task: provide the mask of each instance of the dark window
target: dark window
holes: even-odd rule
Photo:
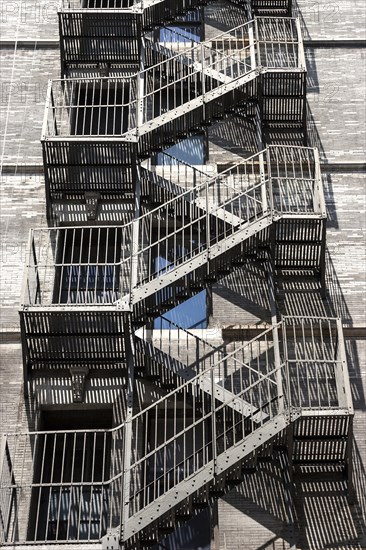
[[[110,432],[93,430],[105,430],[112,426],[112,409],[93,411],[60,411],[46,412],[42,413],[43,427],[50,432],[39,434],[35,447],[35,469],[32,494],[30,522],[30,539],[42,541],[89,540],[99,539],[106,532],[107,522],[108,485],[111,442]]]
[[[111,303],[117,300],[119,296],[119,289],[121,241],[121,229],[111,228],[82,228],[69,230],[60,233],[57,245],[55,282],[54,289],[53,303]]]
[[[129,88],[127,84],[118,83],[109,81],[97,81],[83,83],[73,87],[73,97],[71,98],[71,135],[122,135],[128,128],[128,118]]]

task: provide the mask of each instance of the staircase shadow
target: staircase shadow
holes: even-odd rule
[[[340,317],[344,326],[352,327],[353,320],[343,293],[341,287],[334,264],[328,249],[326,250],[326,273],[327,301],[332,316]],[[353,338],[345,338],[345,344],[347,357],[348,367],[351,374],[350,379],[350,383],[355,410],[366,410],[366,405],[365,395],[360,378],[360,370],[361,366],[357,348],[357,340]]]
[[[297,541],[298,546],[304,550],[335,549],[363,549],[361,541],[364,536],[365,530],[364,521],[360,519],[354,508],[347,502],[347,482],[340,477],[336,478],[334,473],[325,478],[323,474],[316,478],[313,474],[310,478],[296,478],[295,483],[295,501],[299,525],[299,537]]]
[[[222,155],[224,164],[230,163],[230,156],[232,156],[231,162],[236,162],[249,157],[256,153],[262,148],[258,134],[258,129],[254,119],[240,114],[233,114],[224,120],[216,123],[208,129],[208,138],[211,153],[215,156],[215,162],[220,163],[220,156]]]
[[[263,541],[260,541],[258,530],[256,530],[256,543],[249,548],[261,549],[272,548],[271,542],[280,540],[289,545],[294,542],[296,531],[296,515],[291,493],[288,475],[288,468],[287,451],[280,449],[276,449],[271,460],[259,461],[257,469],[254,473],[246,475],[242,483],[241,483],[221,499],[224,507],[230,506],[242,514],[240,521],[247,523],[246,528],[247,533],[256,528],[254,524],[258,523],[269,531],[263,533]],[[235,542],[227,539],[228,547]],[[276,537],[271,537],[272,532]]]
[[[270,322],[271,318],[268,291],[268,283],[265,270],[258,263],[249,259],[244,267],[236,270],[224,278],[218,283],[213,286],[213,300],[217,299],[225,301],[225,312],[232,304],[233,310],[229,316],[232,324],[236,322],[243,324],[252,323],[253,321],[249,316],[253,316],[256,322],[261,321]],[[245,315],[242,314],[245,310]],[[246,314],[249,314],[248,318]]]

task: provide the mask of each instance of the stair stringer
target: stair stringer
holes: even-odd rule
[[[240,443],[233,446],[208,463],[199,470],[159,497],[141,511],[129,518],[123,528],[123,542],[127,541],[149,526],[164,515],[171,512],[180,504],[192,496],[199,490],[206,486],[210,487],[213,482],[217,483],[228,470],[242,461],[248,456],[288,427],[294,421],[301,416],[299,411],[285,411],[252,432]]]
[[[231,79],[230,82],[222,84],[216,88],[206,92],[202,95],[164,113],[142,124],[138,128],[138,134],[139,138],[152,133],[155,130],[159,130],[164,126],[186,115],[195,110],[211,103],[219,98],[223,98],[231,92],[243,87],[250,82],[259,76],[259,69],[252,69],[236,79]],[[122,136],[125,141],[136,142],[136,137],[137,131],[133,129],[127,132]],[[204,75],[204,68],[201,73]],[[202,116],[201,124],[204,120]]]
[[[200,267],[207,265],[207,262],[222,255],[241,243],[268,227],[272,224],[272,217],[269,211],[259,219],[251,223],[248,223],[234,234],[213,245],[207,250],[196,255],[191,259],[165,273],[163,277],[158,277],[152,280],[146,285],[142,285],[132,290],[131,295],[132,306],[159,291],[176,282],[181,278]],[[129,297],[124,297],[119,302],[121,309],[126,308],[130,311]]]

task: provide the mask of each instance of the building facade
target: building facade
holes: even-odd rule
[[[314,90],[320,89],[309,22],[323,33],[322,20],[338,21],[329,6],[318,5],[315,15],[288,0],[200,4],[193,1],[128,3],[120,0],[63,0],[57,10],[59,43],[36,36],[22,40],[22,26],[35,16],[35,32],[57,13],[48,5],[5,12],[7,22],[16,21],[16,37],[3,42],[7,99],[3,161],[6,199],[10,189],[19,194],[14,206],[30,228],[27,245],[13,250],[19,230],[25,243],[25,223],[13,228],[3,260],[9,292],[3,332],[2,415],[5,427],[1,449],[1,535],[4,546],[121,549],[151,547],[155,549],[364,548],[365,542],[364,422],[361,357],[364,341],[364,288],[352,303],[337,276],[337,230],[348,192],[338,191],[340,210],[334,206],[333,189],[347,178],[357,183],[364,168],[356,137],[352,164],[324,148],[315,114],[327,109],[340,90],[326,87],[323,103],[314,101]],[[17,287],[21,302],[19,326],[10,300]],[[41,135],[41,147],[30,139],[33,118]],[[362,42],[343,40],[342,47],[361,52]],[[360,266],[353,277],[353,294],[365,273]],[[29,81],[16,77],[17,66],[30,73]],[[24,109],[19,116],[11,107],[17,96]],[[21,133],[10,150],[13,123]],[[22,286],[8,275],[24,272]],[[362,243],[345,235],[355,251]],[[319,37],[320,48],[327,47],[327,38]]]

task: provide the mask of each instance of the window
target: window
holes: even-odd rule
[[[178,305],[160,317],[154,320],[154,329],[162,330],[167,329],[176,329],[175,325],[186,329],[191,328],[202,329],[207,328],[208,323],[207,318],[207,291],[203,290],[191,298],[187,299],[184,303]],[[160,256],[155,259],[155,270],[161,274],[172,268],[174,264],[168,260]],[[160,292],[167,300],[172,292],[170,288],[166,288]]]
[[[179,163],[176,161],[181,161],[191,165],[203,165],[206,161],[206,137],[203,135],[196,135],[183,140],[175,145],[158,154],[156,162],[157,165],[172,165]]]
[[[72,87],[72,97],[70,98],[71,106],[71,135],[120,135],[127,131],[128,127],[128,118],[129,88],[126,83],[96,80],[78,84]]]
[[[120,278],[121,229],[117,228],[80,228],[65,231],[59,234],[56,250],[56,267],[53,303],[112,303],[119,298]]]
[[[185,26],[170,26],[161,28],[159,32],[159,42],[177,43],[196,42],[200,42],[201,32],[201,25],[187,25]]]
[[[112,426],[112,409],[105,409],[96,411],[78,410],[47,411],[42,413],[42,427],[50,433],[40,433],[36,441],[35,452],[35,467],[30,513],[29,532],[30,540],[48,541],[85,540],[97,540],[105,533],[107,525],[107,507],[109,468],[111,447],[111,434],[107,431],[93,431],[97,430],[106,430]]]

